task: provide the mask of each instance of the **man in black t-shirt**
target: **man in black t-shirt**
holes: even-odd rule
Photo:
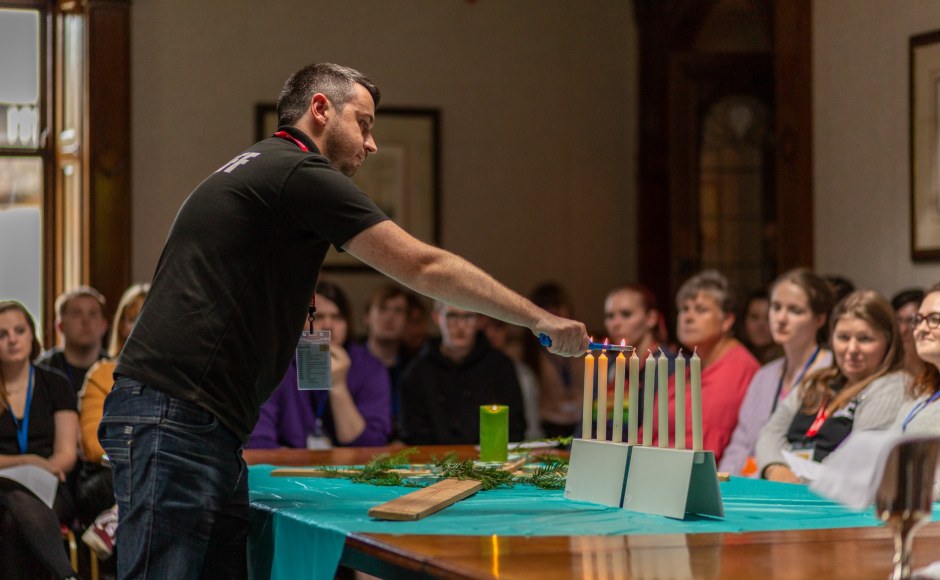
[[[380,91],[370,80],[355,70],[330,64],[308,65],[288,79],[278,103],[280,130],[231,159],[203,181],[184,202],[172,226],[142,311],[117,363],[115,387],[106,401],[99,436],[113,466],[115,494],[119,510],[117,569],[119,578],[154,577],[192,578],[207,574],[238,579],[247,576],[246,543],[249,526],[247,471],[240,452],[257,419],[260,407],[282,379],[303,327],[321,263],[330,244],[415,290],[465,309],[481,312],[551,337],[551,352],[572,356],[582,353],[589,343],[584,325],[543,311],[462,258],[417,240],[392,223],[349,178],[368,155],[378,151],[371,132]]]

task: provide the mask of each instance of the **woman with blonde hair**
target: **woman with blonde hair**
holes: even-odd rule
[[[783,450],[790,450],[808,459],[821,461],[839,445],[853,431],[887,428],[891,425],[905,399],[904,392],[910,377],[902,370],[903,349],[895,315],[888,301],[876,291],[863,290],[850,293],[835,308],[831,317],[831,346],[834,356],[834,365],[811,375],[779,405],[762,431],[755,448],[761,476],[771,480],[795,483],[801,482],[784,461]]]
[[[61,485],[76,462],[77,430],[76,398],[73,389],[64,375],[33,363],[41,351],[34,320],[25,307],[17,301],[0,301],[0,468],[19,466],[33,466],[53,474],[59,481],[52,509],[26,487],[11,479],[0,477],[0,577],[12,579],[46,577],[51,573],[57,578],[72,578],[76,575],[69,563],[61,538],[60,522],[68,520],[71,516],[72,501],[66,485]]]

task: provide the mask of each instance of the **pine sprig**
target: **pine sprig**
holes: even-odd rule
[[[538,468],[529,475],[517,478],[518,482],[532,485],[540,489],[546,489],[550,490],[561,489],[565,488],[568,463],[566,460],[545,455],[546,459],[541,462]]]
[[[379,486],[397,486],[414,487],[418,486],[405,480],[400,474],[392,470],[410,466],[410,456],[418,452],[416,448],[407,448],[393,455],[385,453],[378,455],[350,476],[350,480],[356,483],[366,483]]]
[[[442,479],[453,478],[464,480],[470,479],[480,481],[484,490],[490,490],[505,486],[512,487],[515,478],[510,472],[502,470],[496,467],[482,467],[475,465],[473,460],[457,461],[451,454],[444,458],[433,462],[435,470]]]

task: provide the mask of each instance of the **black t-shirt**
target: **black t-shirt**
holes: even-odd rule
[[[794,416],[787,434],[787,439],[795,449],[813,447],[813,460],[821,461],[840,445],[851,433],[853,426],[858,400],[854,399],[844,407],[836,411],[826,419],[814,437],[807,437],[806,433],[810,428],[817,417],[817,413],[809,414],[799,412]]]
[[[360,232],[388,218],[351,180],[333,167],[304,133],[291,127],[281,127],[310,149],[306,153],[294,142],[276,136],[260,141],[215,171],[192,192],[182,206],[172,226],[151,286],[136,324],[118,360],[115,373],[132,377],[171,395],[198,403],[246,441],[258,417],[259,409],[283,377],[299,338],[321,265],[330,244],[338,248]]]
[[[76,393],[80,392],[89,367],[75,367],[69,364],[66,359],[62,347],[55,347],[43,353],[36,361],[36,364],[43,365],[63,372],[68,379]],[[106,358],[104,354],[99,354],[98,360]]]
[[[54,450],[55,432],[54,414],[64,410],[77,412],[77,399],[74,391],[66,378],[57,372],[40,366],[35,366],[33,390],[29,413],[27,453],[47,458],[51,456]],[[17,436],[16,426],[10,412],[9,408],[5,408],[0,416],[0,454],[15,455],[20,453]]]

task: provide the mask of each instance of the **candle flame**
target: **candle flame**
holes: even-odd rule
[[[603,345],[607,346],[611,343],[609,343],[609,338],[605,338]]]
[[[491,408],[494,412],[497,411],[498,411],[498,406],[494,404],[494,405],[491,406]]]
[[[626,345],[625,339],[626,338],[622,339],[620,345],[621,347],[625,347]]]

